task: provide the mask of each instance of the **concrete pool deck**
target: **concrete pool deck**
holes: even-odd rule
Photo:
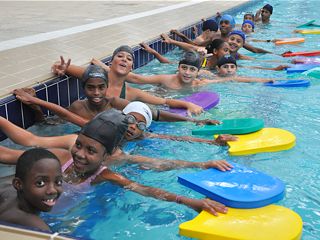
[[[1,97],[7,96],[13,89],[30,86],[44,82],[54,77],[50,70],[52,63],[58,60],[60,55],[72,59],[72,63],[79,65],[86,65],[92,57],[100,59],[112,54],[113,50],[120,45],[124,44],[136,47],[140,42],[156,38],[162,33],[174,28],[178,29],[190,25],[204,18],[213,16],[217,11],[222,12],[247,2],[247,0],[229,1],[167,1],[137,1],[58,1],[54,2],[48,1],[0,1],[1,16],[0,41],[0,93]]]

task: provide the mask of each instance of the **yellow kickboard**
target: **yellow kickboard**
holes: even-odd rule
[[[229,154],[234,156],[241,155],[246,155],[259,153],[264,152],[274,152],[278,151],[287,150],[291,148],[295,145],[295,141],[296,137],[289,131],[277,128],[265,128],[253,133],[242,135],[236,135],[239,139],[236,141],[228,141],[229,149]]]
[[[207,212],[203,211],[195,218],[193,220],[180,224],[179,229],[179,233],[184,236],[205,240],[297,240],[301,238],[303,225],[301,217],[293,211],[285,207],[274,205],[269,205],[261,208],[249,209],[239,209],[229,208],[227,214],[220,214],[216,217]]]
[[[305,34],[320,34],[320,29],[312,29],[310,30],[304,30],[300,31],[300,33]]]

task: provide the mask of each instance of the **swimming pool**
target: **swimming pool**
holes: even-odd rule
[[[313,79],[311,87],[292,89],[270,88],[257,84],[230,83],[208,86],[193,90],[209,90],[219,93],[221,98],[219,105],[202,116],[218,119],[230,118],[251,117],[264,118],[266,126],[287,129],[297,136],[297,144],[293,149],[283,152],[236,157],[230,157],[227,153],[227,148],[198,144],[175,142],[152,139],[129,144],[126,150],[132,154],[138,154],[162,158],[181,159],[196,161],[203,161],[211,159],[225,159],[256,168],[270,175],[279,177],[286,183],[287,191],[286,196],[279,204],[292,209],[301,215],[304,222],[304,232],[303,239],[318,239],[319,229],[320,204],[319,199],[320,193],[319,186],[320,182],[319,171],[319,153],[317,149],[319,145],[320,118],[319,95],[319,80]],[[144,197],[106,183],[95,187],[84,194],[74,195],[69,197],[73,207],[68,202],[64,203],[66,208],[49,215],[44,216],[54,230],[85,238],[100,239],[185,239],[178,235],[178,225],[195,217],[196,213],[184,206],[160,201]],[[316,13],[312,13],[312,9],[318,9],[320,4],[315,1],[304,1],[302,6],[298,1],[290,2],[269,1],[275,8],[273,16],[274,23],[267,27],[269,32],[268,37],[289,37],[295,25],[317,18]],[[183,172],[191,172],[197,170],[180,170],[165,172],[144,171],[135,166],[126,166],[115,169],[130,178],[144,184],[162,188],[191,197],[202,197],[201,195],[178,184],[177,175]],[[190,123],[158,123],[153,125],[151,129],[156,132],[183,135],[190,135],[194,125]],[[270,43],[261,43],[256,45],[280,53],[289,49],[296,50],[319,49],[319,37],[315,36],[306,36],[306,43],[295,46],[284,46],[276,47]],[[287,78],[286,73],[267,71],[240,69],[240,74],[281,78]],[[176,66],[159,67],[157,63],[152,63],[138,71],[144,73],[174,72]],[[277,59],[284,62],[289,60],[278,56],[260,55],[258,59]],[[176,60],[179,51],[175,50],[170,56]],[[74,127],[67,125],[64,131],[72,132]],[[266,34],[256,33],[257,38],[266,38]],[[242,17],[243,11],[236,16],[239,21]],[[281,28],[285,24],[292,25],[287,29]],[[257,9],[257,5],[247,9],[252,11]],[[278,63],[267,62],[272,67]],[[285,20],[284,13],[291,18]],[[246,62],[255,66],[257,63]],[[293,78],[301,75],[289,76]],[[295,16],[298,11],[301,15]],[[258,6],[264,5],[260,2]],[[299,7],[294,6],[295,2]]]

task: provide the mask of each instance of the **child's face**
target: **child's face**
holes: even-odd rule
[[[215,54],[218,59],[226,55],[229,55],[230,53],[229,44],[226,42],[224,42],[218,49],[214,49],[213,52],[214,56]]]
[[[190,65],[184,64],[180,64],[178,68],[178,73],[179,77],[183,83],[188,84],[192,83],[196,78],[198,74],[199,70],[197,67]]]
[[[92,173],[93,174],[100,166],[105,156],[105,147],[99,142],[82,134],[79,134],[77,139],[71,150],[71,152],[73,159],[75,171],[80,174],[88,174]]]
[[[84,89],[84,93],[90,103],[94,105],[101,105],[104,101],[106,94],[107,89],[107,85],[105,81],[103,79],[99,78],[89,78],[85,84]]]
[[[242,29],[243,32],[248,33],[252,33],[253,31],[252,25],[248,23],[244,23],[246,24],[243,24],[241,29]]]
[[[232,26],[228,20],[222,20],[224,21],[220,21],[220,27],[219,27],[222,34],[227,34],[232,31]]]
[[[229,36],[228,41],[230,48],[230,52],[236,52],[242,47],[243,47],[244,42],[242,38],[242,37],[236,34],[234,34]]]
[[[114,57],[111,64],[110,69],[113,69],[117,74],[122,75],[126,75],[132,70],[133,66],[133,59],[132,55],[127,52],[123,51],[119,51]]]
[[[29,173],[27,175],[25,181],[21,181],[23,196],[26,201],[30,204],[33,209],[37,212],[41,211],[46,212],[50,211],[57,201],[63,190],[62,187],[62,177],[61,166],[58,160],[49,158],[45,158],[35,162]]]
[[[225,77],[230,76],[234,76],[236,74],[237,66],[235,64],[231,63],[226,63],[228,64],[225,64],[219,67],[221,68],[218,68],[218,74],[221,76]]]
[[[125,138],[129,141],[140,137],[146,129],[146,121],[144,116],[138,113],[132,112],[131,111],[128,115],[127,113],[129,125],[128,123],[128,129],[125,135]]]
[[[262,9],[261,12],[261,17],[263,20],[267,20],[270,19],[271,14],[268,10],[264,9]]]
[[[244,16],[244,20],[249,20],[253,22],[254,22],[254,19],[252,15],[248,14]]]

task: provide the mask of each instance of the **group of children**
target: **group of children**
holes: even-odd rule
[[[109,166],[127,163],[137,164],[146,169],[164,171],[180,168],[216,168],[222,171],[228,171],[233,167],[224,160],[214,160],[203,162],[192,162],[181,160],[158,159],[145,156],[129,155],[122,151],[125,142],[144,137],[161,138],[172,140],[201,142],[206,144],[225,145],[227,141],[233,141],[237,139],[230,135],[221,135],[214,140],[201,139],[188,136],[178,136],[149,133],[147,129],[153,121],[186,121],[198,124],[219,124],[219,121],[207,119],[201,120],[192,118],[191,114],[200,114],[203,110],[200,106],[184,101],[157,97],[129,85],[128,83],[161,85],[166,88],[178,91],[183,88],[227,81],[264,82],[272,80],[236,76],[237,59],[251,59],[237,52],[242,46],[254,52],[267,53],[264,49],[256,48],[246,43],[245,33],[234,29],[236,25],[233,16],[223,14],[218,21],[208,20],[203,22],[202,34],[192,41],[176,30],[171,31],[184,41],[175,40],[162,33],[163,41],[168,44],[175,44],[186,51],[179,62],[176,74],[145,76],[133,73],[134,53],[129,46],[121,46],[114,51],[109,67],[95,58],[87,68],[73,65],[62,57],[52,67],[52,72],[58,75],[68,74],[80,79],[86,99],[74,101],[68,109],[55,104],[41,100],[23,89],[14,90],[17,99],[30,106],[39,106],[44,107],[55,113],[60,117],[81,127],[81,131],[77,134],[49,137],[38,136],[15,125],[0,116],[0,130],[17,144],[33,148],[26,151],[11,149],[0,145],[0,162],[7,164],[16,164],[16,172],[11,185],[4,181],[0,199],[0,220],[49,231],[49,227],[39,216],[39,212],[48,212],[54,207],[66,184],[81,187],[108,181],[140,194],[167,201],[183,204],[197,211],[205,210],[215,215],[219,212],[226,213],[227,209],[224,205],[209,199],[193,199],[168,192],[162,189],[143,185],[133,181],[111,170]],[[273,10],[268,3],[254,16],[250,13],[245,14],[242,30],[246,32],[254,28],[254,22],[268,23]],[[157,109],[150,108],[147,104],[158,105],[167,105],[178,108],[186,108],[191,116],[185,117]],[[171,62],[144,43],[141,48],[156,56],[163,63]],[[200,79],[202,69],[217,71],[211,79]]]

